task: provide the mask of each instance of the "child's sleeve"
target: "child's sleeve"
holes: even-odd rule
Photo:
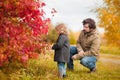
[[[62,35],[63,36],[60,36],[58,40],[52,47],[52,49],[61,49],[63,47],[66,40],[66,37]]]

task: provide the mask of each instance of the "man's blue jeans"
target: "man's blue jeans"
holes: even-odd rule
[[[92,69],[96,67],[96,64],[97,60],[95,56],[87,56],[83,57],[81,60],[80,58],[80,63],[84,66],[90,69]],[[73,63],[72,56],[78,53],[77,48],[74,46],[70,46],[70,60],[67,65],[67,68],[72,70],[73,68],[74,70],[74,64]]]
[[[62,77],[63,75],[67,75],[66,74],[65,62],[57,62],[58,69],[59,75],[60,76]]]

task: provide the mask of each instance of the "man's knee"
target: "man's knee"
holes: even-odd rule
[[[88,57],[84,57],[82,58],[80,63],[84,65],[88,64],[89,62],[89,58]]]
[[[96,58],[92,57],[85,57],[83,58],[82,58],[80,63],[85,66],[87,67],[91,67],[91,66],[95,65],[96,61]]]

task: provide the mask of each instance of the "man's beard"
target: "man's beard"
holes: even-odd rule
[[[83,30],[85,34],[88,33],[84,30]]]
[[[86,34],[87,34],[91,32],[92,31],[87,32],[84,30],[82,31]]]

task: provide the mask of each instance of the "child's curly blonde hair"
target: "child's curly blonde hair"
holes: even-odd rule
[[[57,32],[58,30],[58,32],[63,34],[68,35],[68,31],[66,25],[63,23],[58,24],[55,28]]]

